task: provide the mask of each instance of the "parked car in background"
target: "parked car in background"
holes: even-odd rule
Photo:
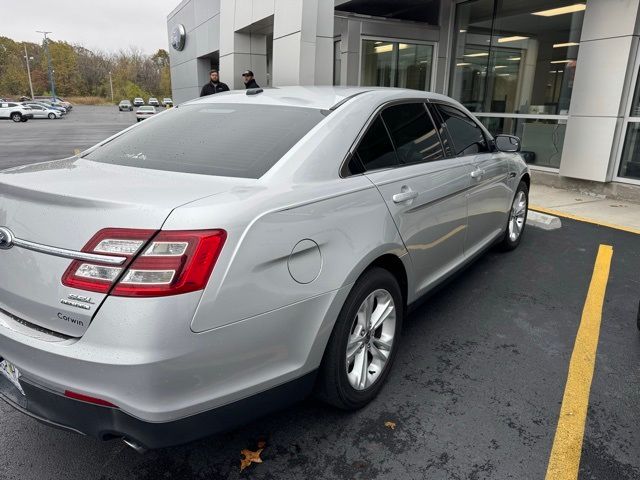
[[[148,102],[148,106],[149,105],[156,107],[160,106],[160,104],[157,98],[153,97],[150,97]]]
[[[129,446],[157,448],[185,442],[244,423],[314,392],[325,402],[348,411],[363,407],[378,395],[400,350],[403,319],[409,306],[496,244],[504,251],[518,248],[526,223],[530,176],[516,137],[491,134],[464,106],[446,96],[409,89],[310,87],[274,88],[251,96],[239,91],[192,100],[114,136],[74,158],[0,171],[0,369],[4,361],[3,394],[21,411],[51,425],[103,439],[122,438]]]
[[[63,107],[68,111],[69,111],[73,108],[72,104],[59,97],[45,96],[36,96],[35,95],[34,100],[40,101],[42,100],[50,102],[54,105],[57,105]]]
[[[50,108],[60,111],[64,115],[68,113],[67,109],[63,107],[58,104],[55,104],[50,101],[44,100],[39,100],[35,103],[41,104]]]
[[[22,105],[29,107],[32,111],[34,119],[39,118],[58,119],[62,117],[63,113],[59,110],[50,107],[46,105],[33,102],[23,102]]]
[[[137,111],[136,112],[136,116],[137,122],[139,122],[157,113],[155,107],[149,105],[149,106],[144,105],[140,107],[139,107]]]
[[[144,105],[144,100],[140,97],[135,97],[137,98],[134,98],[133,104],[136,108],[137,107]]]
[[[25,122],[29,119],[33,118],[33,111],[28,107],[17,102],[0,102],[0,119],[10,119],[15,122]]]
[[[171,98],[165,97],[162,101],[162,105],[166,107],[171,107],[173,106],[173,102]]]
[[[120,112],[121,111],[133,111],[133,107],[132,103],[128,100],[121,100],[121,101],[118,106]]]

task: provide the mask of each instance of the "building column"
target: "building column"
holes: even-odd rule
[[[638,31],[637,24],[639,0],[588,0],[581,35],[579,51],[560,170],[560,175],[575,178],[603,182],[610,181],[620,139],[622,122],[638,43]]]
[[[359,70],[361,42],[361,30],[362,22],[351,19],[341,19],[343,27],[340,46],[341,64],[341,72],[340,77],[342,86],[355,86],[359,85]]]
[[[220,57],[219,62],[220,80],[225,83],[232,89],[243,89],[244,85],[241,76],[242,72],[248,69],[254,72],[257,83],[262,86],[267,86],[267,45],[266,35],[247,31],[247,27],[252,21],[254,12],[251,1],[227,0],[221,0],[220,9]],[[243,29],[242,33],[237,31]]]
[[[332,1],[322,0],[275,0],[273,43],[273,77],[272,82],[274,86],[297,85],[332,85],[333,55],[333,35],[334,7]]]

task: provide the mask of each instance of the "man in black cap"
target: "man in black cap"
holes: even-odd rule
[[[260,88],[256,81],[255,81],[253,72],[250,70],[246,70],[242,75],[245,85],[246,89],[259,88]]]
[[[200,97],[231,90],[226,84],[219,81],[219,73],[217,69],[212,69],[210,72],[210,82],[204,85],[201,90]]]

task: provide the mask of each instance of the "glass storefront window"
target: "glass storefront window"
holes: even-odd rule
[[[619,168],[617,176],[631,179],[640,180],[640,74],[636,80],[635,93],[634,93],[626,129]]]
[[[472,0],[458,5],[456,10],[454,58],[449,93],[472,111],[480,112],[565,115],[569,108],[584,14],[587,4],[569,0],[538,0],[534,2],[515,2],[507,0]],[[575,6],[567,10],[560,7]]]
[[[627,128],[618,175],[617,176],[640,180],[640,123],[636,122],[629,122]],[[634,108],[637,108],[637,104],[634,100]]]
[[[426,44],[415,44],[400,42],[394,42],[374,40],[362,40],[362,61],[361,86],[375,86],[398,87],[422,90],[428,90],[431,85],[431,80],[433,60],[433,46]]]
[[[512,118],[504,117],[478,117],[492,135],[503,134],[517,135],[521,140],[521,154],[527,163],[533,165],[554,168],[559,168],[566,128],[566,120],[559,119]]]

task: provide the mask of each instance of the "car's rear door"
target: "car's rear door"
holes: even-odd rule
[[[414,268],[415,294],[421,294],[462,261],[467,211],[465,192],[469,185],[469,165],[459,158],[447,158],[437,130],[424,103],[420,101],[391,104],[381,112],[370,126],[356,151],[368,177],[376,185],[385,201],[410,254]]]
[[[495,239],[496,235],[505,227],[512,194],[509,184],[509,162],[505,155],[494,151],[491,140],[474,119],[455,106],[444,102],[431,102],[431,108],[435,117],[439,116],[446,134],[448,134],[452,153],[465,162],[471,167],[470,178],[470,188],[468,192],[468,225],[465,244],[465,255],[472,255]]]

